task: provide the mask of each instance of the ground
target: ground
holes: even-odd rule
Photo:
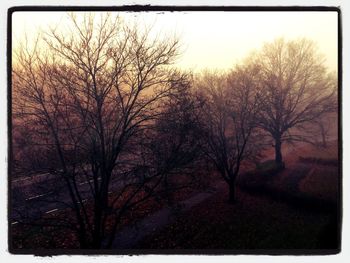
[[[221,192],[179,217],[178,220],[161,231],[147,238],[137,246],[137,248],[174,249],[307,249],[324,248],[325,244],[320,243],[325,230],[330,221],[330,216],[326,214],[318,214],[301,211],[292,208],[288,205],[267,197],[259,196],[255,196],[239,190],[237,192],[237,203],[233,205],[227,203],[227,192]]]
[[[228,186],[214,174],[209,175],[208,189],[199,188],[191,191],[186,190],[174,197],[179,205],[175,213],[169,213],[170,208],[163,204],[152,202],[130,213],[119,228],[125,237],[119,242],[125,242],[134,248],[139,249],[241,249],[247,250],[252,249],[336,249],[338,245],[339,199],[339,188],[338,145],[334,142],[329,144],[327,148],[320,148],[308,145],[300,145],[289,148],[285,156],[286,169],[277,173],[269,173],[253,171],[244,171],[237,180],[236,204],[228,204]],[[34,227],[28,228],[17,226],[13,227],[16,247],[29,248],[47,248],[51,247],[72,248],[77,247],[77,243],[73,236],[68,233],[61,233],[57,239],[57,231],[51,231],[52,235],[43,234],[39,236]],[[144,232],[137,240],[127,234],[134,233],[136,228],[140,232]],[[150,217],[154,226],[146,228]],[[29,237],[23,241],[19,239],[24,233]],[[124,246],[121,244],[115,244],[115,248]],[[169,218],[163,215],[172,215]],[[63,236],[66,241],[62,243]]]
[[[232,205],[227,202],[229,188],[225,187],[206,201],[179,216],[177,220],[160,231],[144,239],[136,248],[173,249],[334,249],[338,247],[337,224],[338,220],[337,213],[339,194],[338,167],[333,164],[323,164],[321,160],[335,160],[338,155],[336,143],[332,143],[327,149],[308,146],[310,145],[295,148],[286,157],[286,169],[274,176],[266,174],[266,178],[254,181],[255,178],[240,178],[237,190],[236,203]],[[319,160],[306,163],[303,159],[311,156]],[[253,177],[258,176],[253,172]]]

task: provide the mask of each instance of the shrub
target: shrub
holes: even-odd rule
[[[267,160],[267,161],[260,163],[256,165],[256,173],[262,175],[275,175],[279,172],[285,168],[285,167],[284,163],[280,164],[276,163],[275,160]]]

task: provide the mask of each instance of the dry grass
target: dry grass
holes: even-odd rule
[[[266,182],[272,187],[281,191],[290,192],[300,191],[302,193],[316,198],[320,198],[334,202],[338,198],[339,186],[339,176],[338,166],[336,162],[338,159],[338,146],[337,142],[330,142],[326,148],[313,146],[308,144],[294,149],[285,157],[286,169],[279,173],[276,177],[271,180]],[[296,176],[300,178],[296,185],[297,189],[290,189],[295,187],[291,186],[291,181],[296,180]]]
[[[239,190],[237,192],[237,203],[233,205],[227,203],[227,188],[223,190],[207,201],[198,205],[178,218],[176,222],[166,227],[161,231],[147,238],[136,248],[171,249],[290,249],[308,249],[324,247],[326,242],[322,236],[330,221],[330,216],[297,211],[286,204],[264,197],[251,195]]]
[[[338,199],[338,186],[339,174],[336,166],[326,166],[318,163],[300,163],[299,157],[314,157],[320,159],[334,159],[338,157],[338,151],[337,144],[333,142],[326,148],[319,148],[309,145],[303,145],[292,149],[285,157],[286,169],[276,175],[251,173],[244,174],[238,179],[250,185],[254,189],[264,188],[265,193],[258,194],[253,191],[247,192],[237,189],[237,203],[233,205],[227,204],[228,188],[224,189],[205,202],[196,206],[191,210],[180,216],[175,223],[168,226],[161,231],[145,239],[137,248],[172,249],[306,249],[337,248],[337,225],[336,214],[333,205]],[[325,203],[331,203],[331,209],[327,210],[322,209]],[[318,204],[318,209],[312,206]]]
[[[338,199],[339,189],[339,174],[337,168],[335,167],[320,165],[311,170],[309,174],[303,179],[300,181],[299,188],[301,192],[316,198],[331,202],[336,203]]]
[[[306,158],[323,159],[334,160],[338,160],[338,142],[336,141],[332,141],[328,143],[326,147],[318,147],[313,145],[307,144],[301,147],[297,147],[296,150],[296,154],[299,159],[301,157]]]

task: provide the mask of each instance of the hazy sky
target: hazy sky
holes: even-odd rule
[[[142,24],[153,24],[154,32],[160,32],[164,34],[177,34],[181,40],[183,52],[177,64],[181,68],[199,70],[206,68],[226,69],[232,67],[251,52],[262,47],[263,43],[272,41],[276,38],[281,37],[292,39],[304,37],[315,41],[326,58],[328,66],[335,71],[337,67],[337,48],[338,42],[337,29],[337,12],[331,12],[164,12],[160,13],[154,12],[121,12],[126,21],[137,19]],[[14,47],[18,40],[23,37],[25,31],[30,36],[34,36],[38,28],[44,28],[48,25],[60,23],[64,28],[65,12],[14,12],[13,17],[13,41]]]

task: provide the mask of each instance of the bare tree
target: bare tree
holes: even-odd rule
[[[314,144],[315,144],[322,147],[327,147],[327,145],[330,140],[334,140],[336,135],[338,131],[337,122],[338,121],[336,112],[330,112],[332,113],[327,113],[325,114],[321,117],[311,122],[311,127],[312,125],[311,131],[314,130]]]
[[[197,186],[198,180],[198,176],[199,158],[201,153],[200,148],[200,139],[198,135],[200,131],[199,114],[198,109],[200,104],[193,95],[192,86],[192,80],[190,76],[187,76],[185,81],[172,90],[171,95],[162,103],[163,114],[156,120],[154,132],[149,134],[144,140],[145,152],[144,159],[150,161],[151,166],[158,171],[169,171],[164,174],[164,178],[162,185],[164,191],[159,193],[164,195],[170,206],[174,204],[172,198],[173,188],[177,189],[191,186]]]
[[[178,167],[174,159],[177,152],[171,154],[167,160],[171,165],[156,167],[144,163],[144,141],[154,133],[157,121],[164,112],[159,106],[171,95],[172,91],[183,84],[186,78],[169,67],[178,56],[179,43],[176,38],[151,38],[150,29],[137,26],[127,26],[121,19],[110,14],[95,17],[90,14],[79,16],[71,13],[68,27],[63,33],[54,28],[44,34],[44,41],[39,40],[30,48],[24,45],[14,51],[13,82],[14,118],[20,119],[18,123],[32,128],[26,132],[33,134],[34,146],[46,155],[46,171],[61,179],[63,187],[69,198],[63,201],[74,211],[74,222],[67,222],[68,226],[73,227],[77,232],[77,236],[82,248],[92,247],[99,248],[103,245],[109,248],[113,243],[114,235],[122,216],[131,208],[136,206],[154,195],[166,175]],[[183,167],[191,158],[178,163]],[[107,234],[107,222],[112,225]],[[86,202],[86,198],[91,198],[92,202]],[[110,195],[111,191],[117,194]]]
[[[259,67],[259,72],[261,80],[260,84],[264,94],[260,103],[262,107],[259,113],[259,119],[258,123],[260,127],[271,135],[274,141],[275,155],[275,159],[278,164],[283,164],[281,148],[284,141],[304,141],[307,137],[307,131],[303,134],[294,131],[300,131],[304,125],[320,118],[326,113],[337,110],[336,96],[337,84],[333,73],[328,73],[321,55],[318,52],[314,43],[308,40],[303,39],[292,41],[286,41],[283,39],[278,39],[272,43],[266,44],[260,53],[257,53],[251,62]]]
[[[202,92],[205,102],[202,118],[204,141],[204,151],[206,155],[212,162],[223,179],[229,185],[229,202],[233,203],[235,200],[235,182],[241,167],[242,161],[251,159],[256,157],[260,147],[257,139],[260,135],[256,132],[255,119],[259,109],[258,101],[259,97],[259,93],[257,88],[258,80],[255,76],[256,68],[244,67],[238,67],[229,74],[207,73],[201,77],[198,88]]]

